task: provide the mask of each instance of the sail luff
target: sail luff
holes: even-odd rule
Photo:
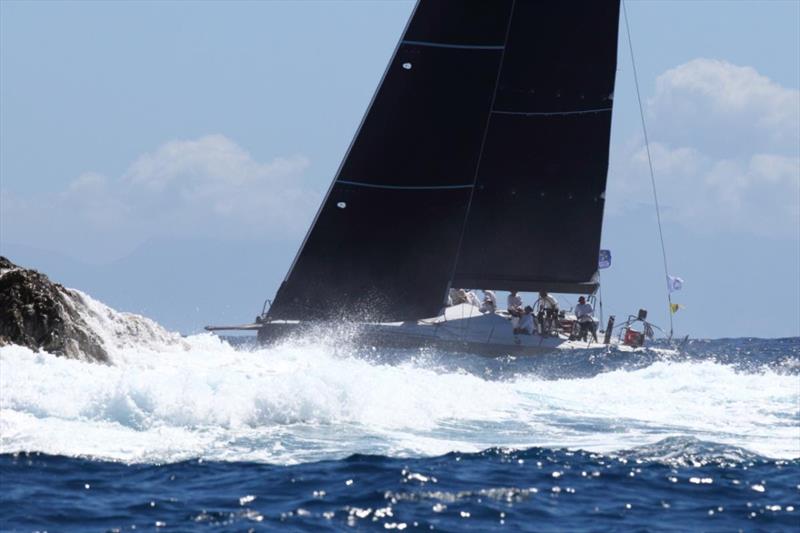
[[[307,231],[283,280],[282,285],[289,279],[306,244],[322,212],[323,208],[328,201],[339,177],[342,170],[375,101],[387,75],[392,65],[391,60],[385,68],[380,80],[375,89],[368,105],[342,159],[319,207]],[[396,57],[399,49],[403,42],[404,37],[422,0],[417,0],[413,10],[407,21],[393,52],[392,57]]]

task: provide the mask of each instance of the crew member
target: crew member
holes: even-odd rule
[[[497,306],[497,300],[494,291],[483,289],[483,301],[480,306],[479,310],[483,313],[495,313]]]
[[[556,299],[545,291],[540,291],[537,303],[538,307],[537,320],[539,327],[539,331],[541,335],[550,334],[554,327],[558,318],[558,303]]]
[[[596,325],[593,318],[593,309],[591,304],[587,303],[584,296],[579,296],[578,303],[575,307],[575,314],[577,319],[578,331],[578,338],[585,341],[590,332],[595,342],[598,341],[596,333]]]
[[[459,289],[451,288],[449,291],[449,305],[452,306],[468,302],[468,298],[465,289]]]
[[[534,329],[533,312],[533,308],[530,306],[526,306],[523,311],[523,313],[519,320],[518,326],[514,334],[522,334],[531,335]]]
[[[518,291],[511,291],[507,299],[507,309],[509,313],[513,316],[518,316],[522,314],[523,310],[522,306],[523,302],[521,297],[518,295]]]
[[[474,291],[470,290],[466,290],[465,293],[466,298],[467,302],[468,303],[476,307],[480,307],[481,303],[478,298]]]
[[[522,306],[522,298],[518,295],[518,291],[511,291],[507,299],[507,310],[511,318],[512,329],[516,333],[519,327],[520,318],[524,312]]]

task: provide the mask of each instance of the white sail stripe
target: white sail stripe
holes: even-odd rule
[[[492,110],[493,114],[515,115],[526,116],[556,116],[571,115],[588,114],[613,111],[611,107],[606,108],[600,108],[585,110],[566,111],[556,112],[536,112],[514,111]]]
[[[415,186],[385,185],[343,180],[337,180],[336,183],[341,184],[372,188],[403,190],[437,190],[473,188],[473,184],[453,185]]]
[[[443,48],[464,49],[489,50],[504,50],[504,45],[471,45],[459,44],[439,43],[423,41],[409,40],[405,40],[401,42],[404,44]]]

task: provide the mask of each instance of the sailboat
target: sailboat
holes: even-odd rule
[[[418,0],[367,111],[306,236],[277,293],[253,325],[206,328],[257,330],[259,341],[268,342],[315,328],[345,323],[353,327],[362,341],[379,345],[428,346],[492,354],[525,353],[586,345],[560,333],[523,335],[515,333],[509,315],[502,310],[487,313],[468,303],[446,306],[449,289],[467,287],[490,290],[594,295],[598,288],[598,262],[609,155],[620,8],[619,0],[558,1],[554,0]]]

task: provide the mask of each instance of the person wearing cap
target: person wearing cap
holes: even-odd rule
[[[579,330],[578,333],[578,338],[585,341],[590,332],[595,342],[597,342],[596,327],[593,317],[593,309],[591,304],[587,303],[585,296],[579,296],[578,303],[575,307],[575,313]]]
[[[544,335],[551,332],[550,331],[557,322],[558,312],[558,303],[556,299],[545,291],[539,291],[539,298],[536,303],[538,307],[537,320],[539,327],[539,331],[540,335]]]

